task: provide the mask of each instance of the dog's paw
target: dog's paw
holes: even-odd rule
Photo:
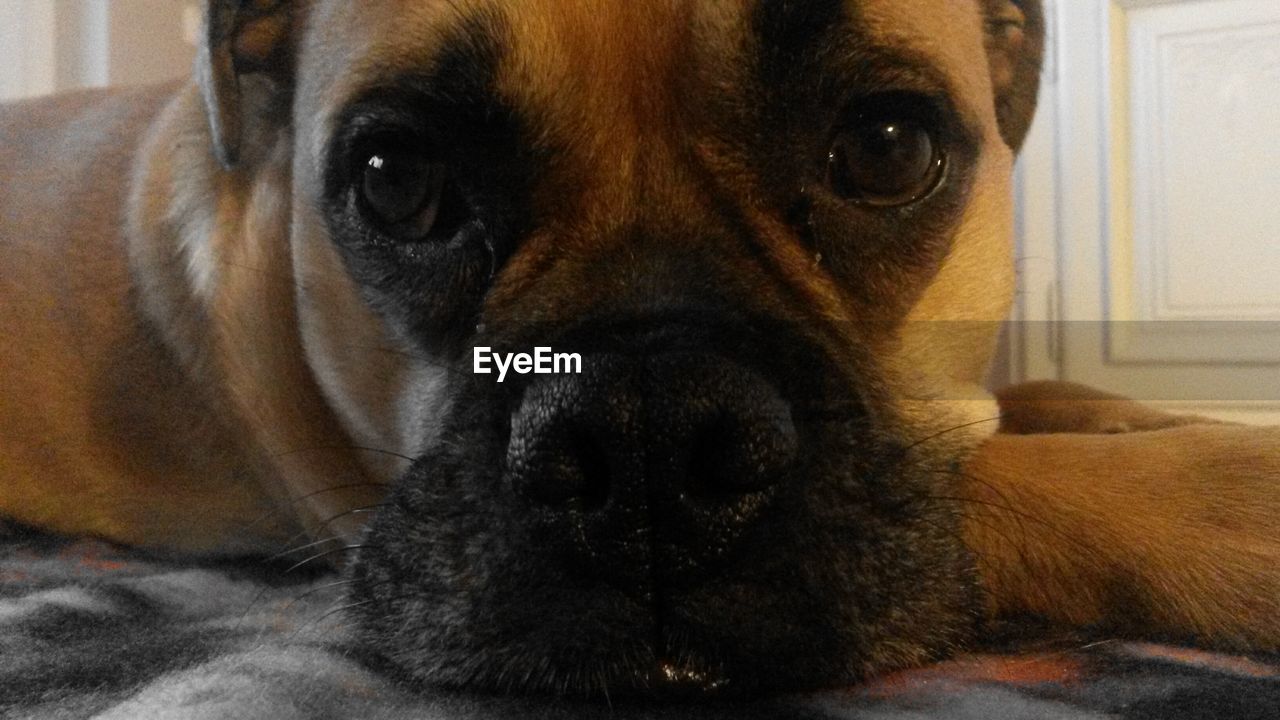
[[[1116,434],[1149,431],[1199,424],[1219,423],[1213,419],[1192,415],[1177,415],[1161,411],[1126,398],[1073,383],[1050,381],[1037,381],[1009,387],[996,393],[1001,412],[1000,432],[1008,434],[1044,434],[1053,433]]]

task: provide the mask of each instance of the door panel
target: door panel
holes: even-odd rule
[[[1280,3],[1251,0],[1200,0],[1154,3],[1128,2],[1112,6],[1111,97],[1114,179],[1111,194],[1112,211],[1110,317],[1121,322],[1109,338],[1110,357],[1119,362],[1275,363],[1280,360],[1280,339],[1276,324],[1233,322],[1243,320],[1280,321],[1280,286],[1275,277],[1280,264],[1280,203],[1276,201],[1280,143]]]

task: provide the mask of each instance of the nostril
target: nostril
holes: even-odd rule
[[[580,429],[574,435],[570,457],[567,461],[576,465],[577,491],[575,499],[582,510],[591,511],[603,508],[607,503],[611,492],[612,480],[608,454],[598,439],[588,432]]]
[[[730,439],[720,424],[711,424],[702,428],[693,435],[687,466],[688,480],[687,485],[690,495],[700,500],[719,500],[727,496],[736,495],[744,485],[744,478],[738,477],[730,448]]]
[[[530,502],[555,510],[570,510],[593,511],[601,509],[607,504],[611,490],[612,480],[607,451],[598,438],[584,428],[563,428],[541,436],[532,462],[523,463],[517,474],[519,492]]]
[[[705,500],[720,500],[764,491],[778,483],[793,461],[796,451],[796,435],[789,413],[786,408],[756,407],[753,413],[721,413],[705,420],[693,435],[687,466],[689,492],[693,497]]]

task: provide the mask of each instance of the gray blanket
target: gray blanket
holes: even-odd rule
[[[999,654],[977,654],[835,692],[741,705],[694,707],[652,707],[467,697],[406,688],[384,674],[352,643],[344,624],[340,578],[326,575],[295,576],[256,561],[222,565],[202,565],[147,557],[93,541],[63,541],[0,528],[0,718],[222,718],[278,720],[334,718],[388,719],[591,718],[746,718],[989,719],[1180,718],[1280,719],[1280,658],[1225,656],[1181,648],[1121,642],[1015,647]]]

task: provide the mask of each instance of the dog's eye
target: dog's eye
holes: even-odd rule
[[[365,214],[384,232],[398,239],[412,241],[424,239],[436,229],[444,216],[448,179],[447,167],[413,146],[405,143],[384,141],[373,144],[358,155],[362,164],[358,188]]]
[[[851,201],[877,206],[900,206],[922,199],[938,185],[945,167],[945,158],[936,134],[922,122],[905,117],[866,116],[857,118],[838,135],[829,153],[828,175],[831,188],[841,197]]]

